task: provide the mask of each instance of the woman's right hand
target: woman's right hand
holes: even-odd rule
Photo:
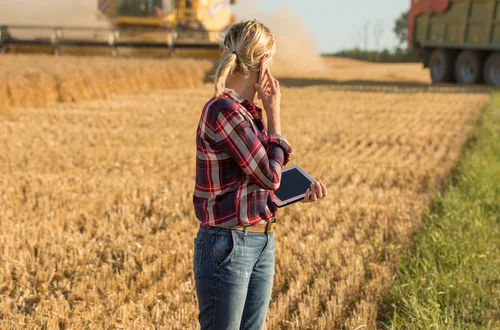
[[[273,77],[269,69],[267,69],[265,74],[267,75],[269,88],[268,87],[266,92],[259,84],[255,84],[256,90],[266,112],[268,124],[268,131],[271,133],[281,134],[280,111],[281,95],[279,81]]]

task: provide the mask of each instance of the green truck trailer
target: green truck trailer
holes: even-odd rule
[[[424,66],[430,68],[431,77],[434,83],[456,82],[462,84],[476,84],[485,83],[496,86],[500,86],[500,0],[413,0],[409,16],[408,36],[410,45],[421,50]]]

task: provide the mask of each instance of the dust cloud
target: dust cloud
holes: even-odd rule
[[[58,26],[98,27],[107,26],[107,23],[104,17],[100,16],[97,7],[97,0],[2,0],[0,3],[0,25],[4,24],[9,25],[21,25]]]
[[[257,9],[256,3],[246,2],[238,5],[238,11],[237,20],[245,20],[256,19],[268,26],[275,36],[277,44],[277,51],[274,59],[273,72],[278,75],[292,75],[316,72],[324,72],[330,70],[330,66],[324,63],[316,48],[316,43],[314,35],[309,32],[302,19],[286,7],[282,7],[273,12],[262,12]]]
[[[110,26],[106,18],[97,10],[97,0],[0,0],[0,25],[6,25],[10,26],[14,25],[52,27],[75,27],[98,28],[105,28]],[[11,35],[15,37],[26,38],[45,38],[49,37],[52,31],[44,29],[24,29],[10,28]],[[66,29],[64,33],[66,37],[82,37],[93,38],[92,32],[72,32]]]

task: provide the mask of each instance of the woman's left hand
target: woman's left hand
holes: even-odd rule
[[[326,197],[328,193],[327,188],[325,183],[316,181],[316,182],[312,183],[309,189],[306,191],[304,199],[300,202],[305,203],[314,202],[322,198]]]

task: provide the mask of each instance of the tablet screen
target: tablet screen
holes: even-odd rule
[[[279,189],[274,192],[276,196],[283,201],[287,200],[294,197],[305,193],[310,186],[312,182],[306,177],[296,168],[293,168],[287,171],[283,171],[280,185]]]

